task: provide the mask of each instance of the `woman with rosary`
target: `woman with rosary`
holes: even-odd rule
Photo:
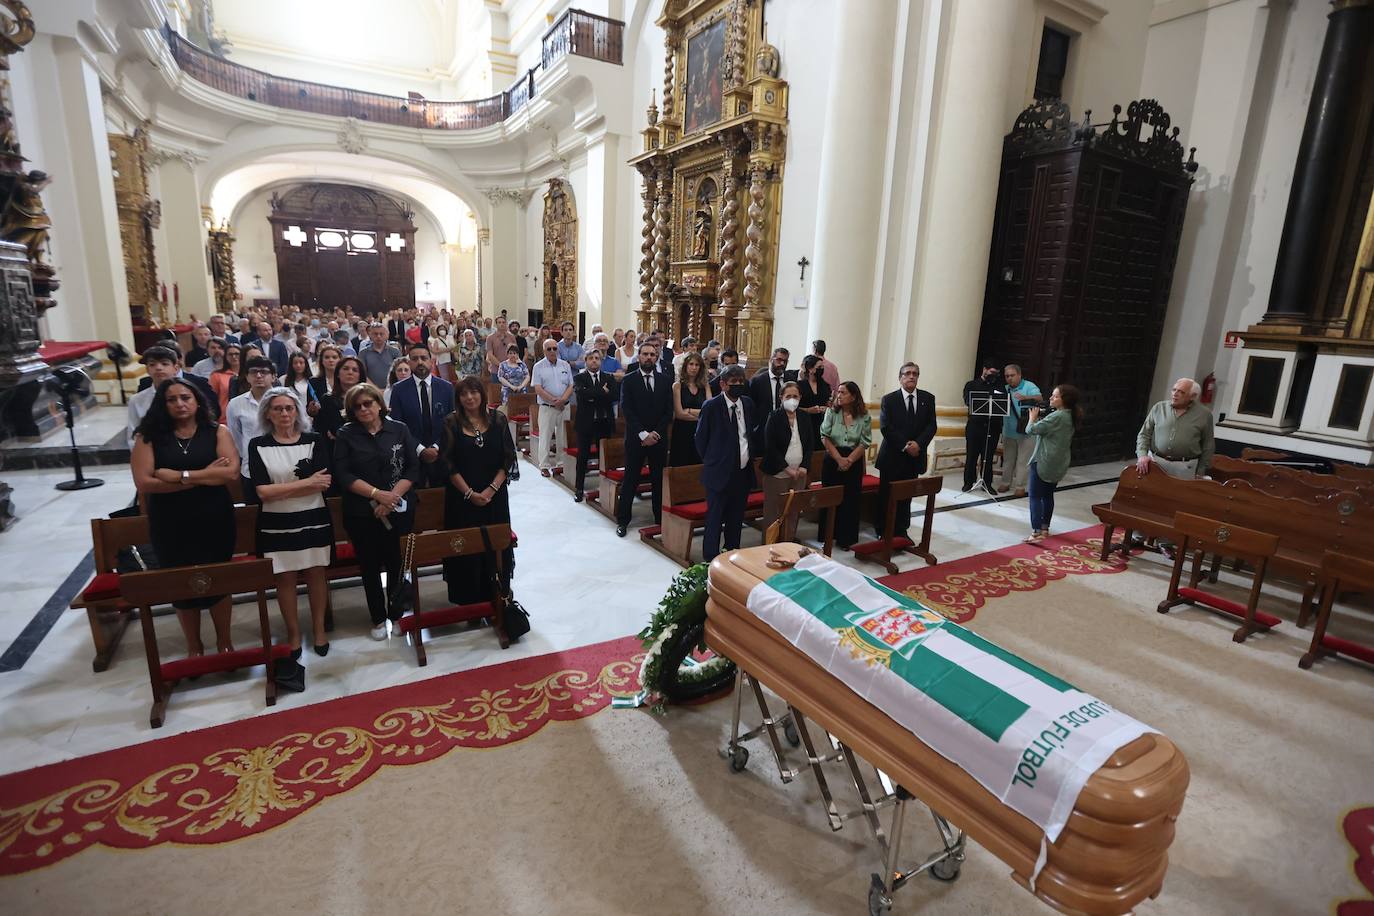
[[[469,375],[459,381],[456,391],[459,409],[445,419],[445,457],[451,472],[445,494],[444,528],[448,530],[510,523],[509,491],[506,485],[508,470],[515,462],[514,446],[503,414],[488,407],[484,386],[478,378]],[[456,605],[473,604],[490,600],[495,561],[488,553],[449,558],[444,561],[444,577],[448,585],[449,601]],[[507,547],[502,558],[503,586],[508,583],[514,564],[513,548]]]

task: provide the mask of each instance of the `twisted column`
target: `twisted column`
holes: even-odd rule
[[[655,197],[651,178],[645,174],[644,187],[642,192],[643,210],[641,234],[641,258],[639,269],[641,303],[647,305],[650,301],[654,291],[655,231]]]
[[[743,292],[744,310],[751,312],[758,307],[762,279],[763,261],[763,224],[765,212],[765,168],[761,163],[752,166],[749,192],[751,200],[748,210],[747,243],[745,252],[744,287]]]
[[[671,30],[668,34],[665,44],[664,76],[663,85],[663,105],[662,116],[664,120],[672,120],[674,113],[674,69],[675,57],[679,42],[677,30]]]
[[[658,191],[658,202],[655,227],[654,279],[652,301],[656,311],[666,311],[668,291],[669,250],[671,238],[671,199],[670,172],[666,167],[660,175]]]
[[[734,315],[739,307],[734,295],[738,284],[736,276],[738,265],[736,258],[738,247],[739,176],[732,170],[727,177],[725,188],[725,201],[721,212],[720,247],[720,263],[718,297],[721,311],[728,315]]]

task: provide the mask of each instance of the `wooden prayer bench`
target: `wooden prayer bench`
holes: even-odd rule
[[[1333,475],[1363,485],[1374,485],[1374,467],[1365,467],[1347,464],[1335,463],[1333,467]]]
[[[707,512],[706,491],[701,481],[702,465],[664,467],[661,538],[644,537],[645,532],[641,532],[642,539],[684,567],[692,566],[692,542],[696,532],[703,529]],[[753,519],[762,516],[764,495],[760,488],[750,491],[746,504],[745,519]],[[757,484],[757,463],[754,468]]]
[[[1357,481],[1330,475],[1258,462],[1246,461],[1219,455],[1215,457],[1209,469],[1209,477],[1224,482],[1241,479],[1258,489],[1275,496],[1317,500],[1329,498],[1338,493],[1347,493],[1374,505],[1374,487],[1360,487]]]
[[[614,520],[616,516],[619,493],[625,476],[624,459],[624,441],[623,436],[603,437],[598,444],[599,467],[598,476],[598,490],[586,492],[586,502],[591,503],[595,497],[595,507],[605,515]],[[641,479],[639,490],[644,493],[652,488],[648,478],[648,466],[641,467]]]
[[[427,657],[421,631],[478,619],[489,619],[502,649],[509,648],[510,641],[505,632],[503,619],[504,597],[495,582],[490,583],[491,600],[474,604],[440,607],[428,610],[423,609],[419,586],[419,568],[441,564],[445,559],[484,553],[486,549],[481,528],[473,528],[434,531],[417,534],[411,563],[413,596],[413,610],[398,621],[400,632],[411,636],[419,667],[427,666]],[[503,562],[501,553],[514,542],[509,524],[489,526],[487,532],[496,555],[496,568],[499,574]]]
[[[1175,517],[1174,526],[1181,539],[1177,549],[1167,594],[1157,607],[1158,613],[1167,614],[1171,608],[1182,604],[1199,605],[1240,618],[1243,622],[1233,635],[1234,642],[1242,642],[1253,632],[1269,629],[1282,623],[1279,617],[1257,610],[1257,605],[1268,566],[1277,551],[1279,539],[1271,534],[1180,511]],[[1201,589],[1202,561],[1205,553],[1245,561],[1255,570],[1247,602],[1244,606],[1227,598]],[[1179,587],[1186,556],[1190,551],[1194,554],[1188,587]]]
[[[886,507],[878,507],[883,519],[881,539],[853,544],[852,552],[856,558],[883,565],[890,576],[899,572],[892,560],[893,553],[906,552],[920,556],[929,565],[935,565],[939,562],[930,551],[930,545],[936,496],[943,487],[943,476],[930,476],[892,482],[889,490],[889,498]],[[898,501],[909,499],[914,500],[925,496],[921,540],[916,544],[906,536],[894,537],[895,519]],[[913,522],[917,510],[913,504],[911,513]]]
[[[289,657],[292,650],[288,644],[273,645],[266,607],[266,592],[275,582],[270,559],[252,559],[248,561],[188,566],[128,574],[122,577],[120,588],[124,600],[139,611],[153,699],[149,722],[154,729],[162,726],[170,694],[181,679],[260,665],[265,666],[266,706],[275,706],[276,690],[272,667],[275,659]],[[152,606],[209,595],[231,595],[256,591],[261,643],[253,648],[193,656],[164,663],[161,658],[152,617]]]
[[[1309,669],[1316,660],[1327,655],[1346,655],[1374,666],[1374,646],[1358,643],[1348,639],[1328,635],[1327,631],[1336,597],[1343,591],[1355,591],[1374,595],[1374,561],[1328,550],[1323,558],[1321,574],[1321,601],[1310,647],[1299,661],[1300,668]],[[1305,625],[1305,620],[1300,619],[1299,625]]]
[[[563,470],[562,477],[556,478],[558,482],[571,489],[575,488],[576,480],[576,463],[580,453],[575,432],[575,410],[572,418],[564,421],[565,440],[568,444],[560,455]],[[593,442],[589,458],[587,472],[588,476],[599,475],[599,463],[600,449],[599,442]],[[624,417],[616,417],[613,435],[622,442],[623,453]]]
[[[1325,552],[1331,549],[1357,556],[1374,556],[1374,511],[1357,499],[1314,501],[1275,497],[1234,481],[1224,485],[1216,481],[1176,479],[1156,470],[1142,477],[1132,465],[1123,469],[1111,501],[1091,507],[1104,526],[1101,559],[1106,560],[1110,551],[1119,550],[1127,557],[1132,533],[1177,540],[1181,537],[1173,522],[1178,512],[1206,517],[1228,525],[1249,528],[1275,535],[1279,543],[1268,567],[1273,572],[1294,577],[1304,585],[1303,620],[1313,599]],[[1126,533],[1121,545],[1112,545],[1113,534],[1118,527]]]
[[[506,406],[508,419],[516,433],[515,441],[518,452],[520,448],[520,444],[522,437],[527,441],[533,434],[534,418],[538,415],[534,408],[535,396],[531,393],[518,393],[512,392],[509,396]]]

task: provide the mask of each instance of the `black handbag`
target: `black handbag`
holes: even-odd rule
[[[152,544],[124,546],[118,550],[116,556],[116,571],[121,574],[142,572],[159,569],[159,562]]]
[[[273,664],[273,678],[278,688],[294,692],[303,692],[305,688],[305,668],[292,657],[276,658]]]
[[[502,562],[500,553],[494,549],[487,527],[483,525],[480,529],[486,551],[495,557],[495,564],[492,576],[493,591],[503,603],[501,612],[502,628],[510,641],[514,642],[530,631],[529,614],[514,597],[507,581],[503,579],[501,570]]]
[[[402,561],[400,575],[395,583],[391,584],[387,597],[388,616],[392,621],[396,621],[414,609],[413,575],[412,568],[415,540],[415,534],[411,533],[402,536]]]

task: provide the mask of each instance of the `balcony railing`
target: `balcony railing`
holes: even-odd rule
[[[428,100],[418,96],[399,97],[278,76],[232,62],[196,46],[164,24],[164,34],[170,50],[181,71],[192,79],[230,95],[279,108],[414,128],[453,130],[478,129],[498,124],[519,111],[537,95],[537,72],[569,54],[622,65],[623,22],[571,9],[564,13],[543,38],[541,61],[501,93],[484,99],[453,101]]]

